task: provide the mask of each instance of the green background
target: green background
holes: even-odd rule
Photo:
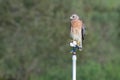
[[[71,47],[70,49],[69,42],[71,41],[70,34],[70,22],[69,17],[74,13],[78,14],[83,21],[86,26],[86,33],[85,40],[83,43],[83,52],[77,52],[77,80],[120,80],[120,0],[0,0],[0,80],[57,80],[72,80],[72,66],[71,59],[72,55],[70,53]]]

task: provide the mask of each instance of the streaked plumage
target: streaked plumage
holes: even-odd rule
[[[82,48],[82,42],[84,39],[85,32],[85,28],[82,21],[80,20],[78,15],[74,14],[71,16],[70,15],[71,23],[70,21],[71,25],[71,29],[70,33],[73,40],[76,41],[77,41],[77,45],[81,48]]]

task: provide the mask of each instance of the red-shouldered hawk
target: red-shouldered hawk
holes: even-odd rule
[[[72,14],[74,15],[70,16],[71,22],[71,29],[70,33],[73,40],[74,41],[78,42],[77,43],[77,47],[78,45],[79,49],[82,49],[82,41],[84,40],[85,28],[83,22],[80,20],[78,15],[76,14]]]

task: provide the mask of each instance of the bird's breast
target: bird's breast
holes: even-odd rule
[[[82,26],[82,22],[79,20],[72,20],[71,23],[71,27],[77,28],[81,28]]]

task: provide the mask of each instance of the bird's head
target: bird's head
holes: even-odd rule
[[[78,20],[79,18],[80,17],[76,14],[72,14],[70,17],[71,20]]]

